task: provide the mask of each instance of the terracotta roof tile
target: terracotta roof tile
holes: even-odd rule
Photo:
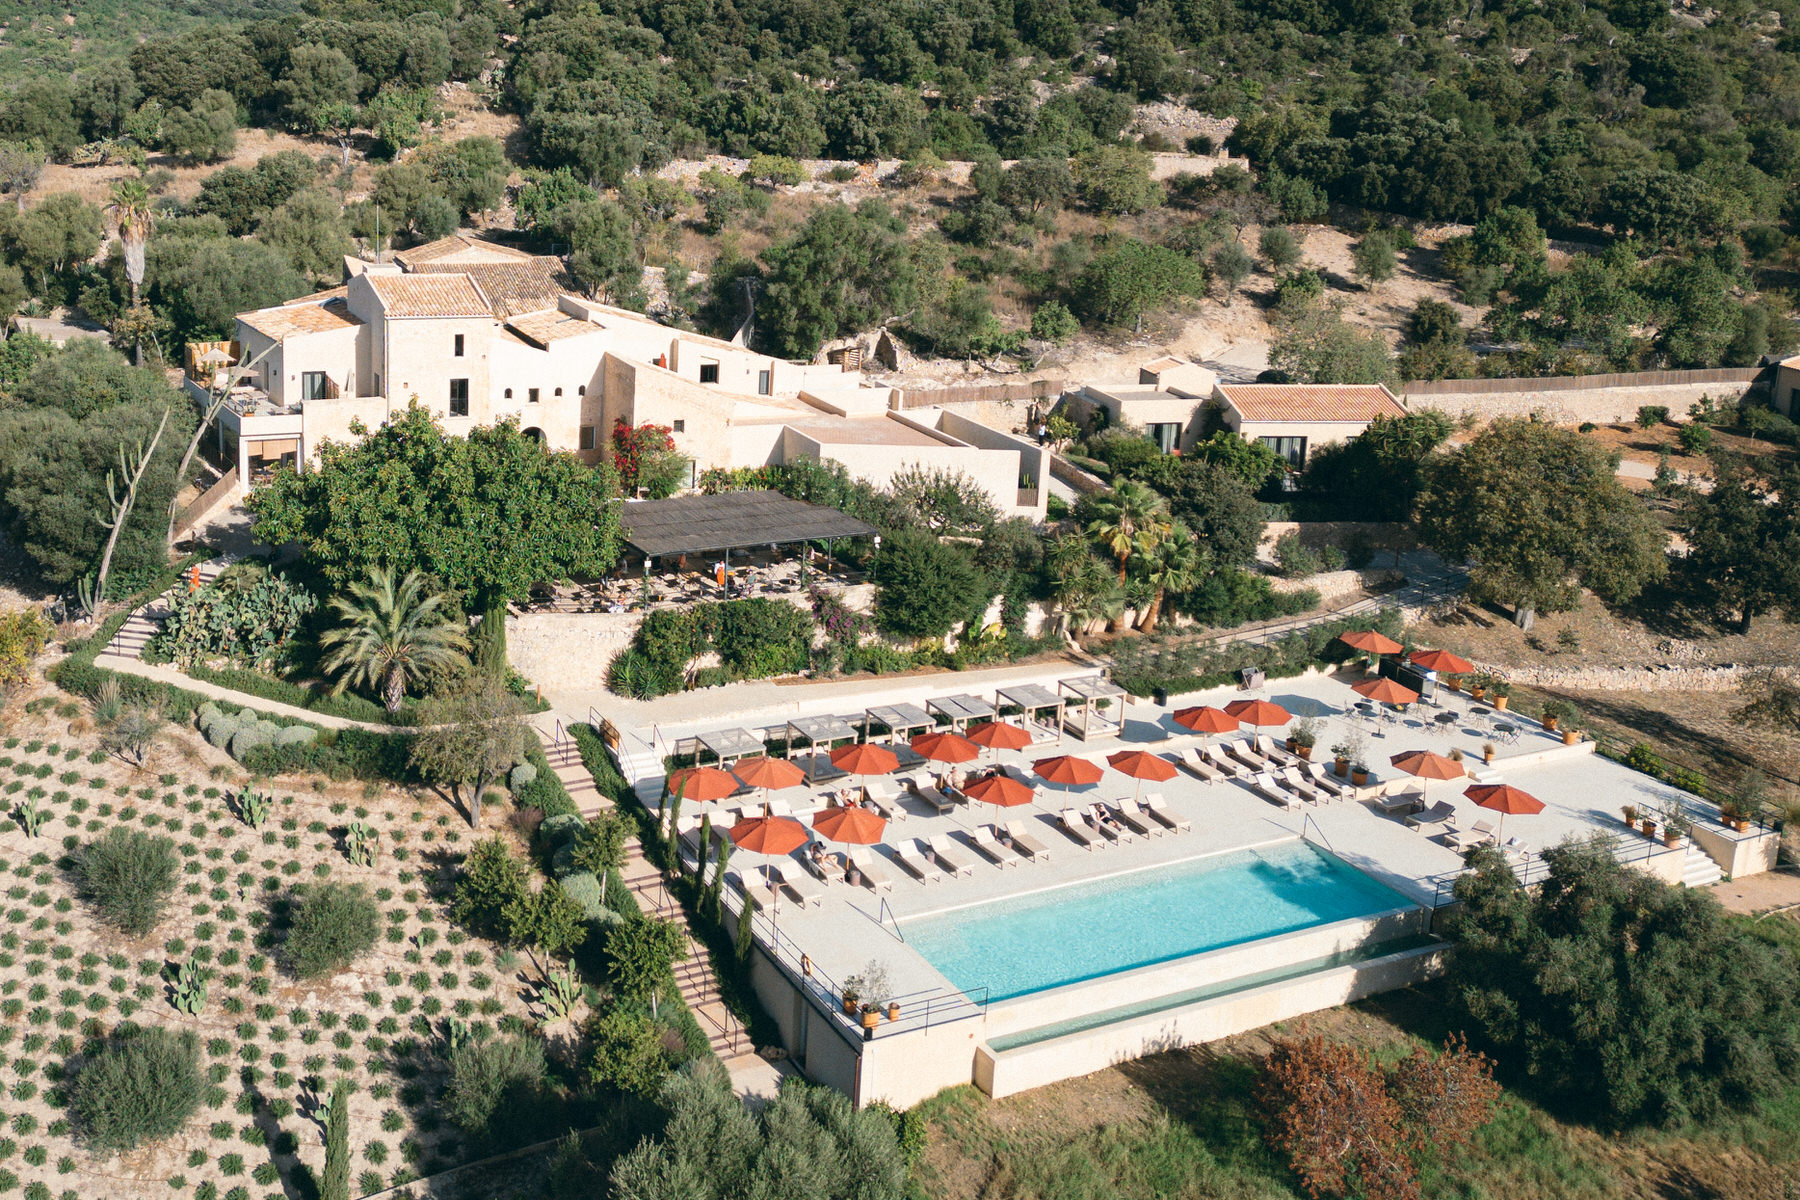
[[[371,275],[366,277],[389,318],[430,317],[487,317],[492,315],[492,304],[467,273]]]
[[[533,258],[528,252],[458,234],[454,234],[422,245],[393,253],[393,260],[409,270],[417,270],[423,265],[454,256],[464,260],[464,265],[477,262],[501,262]]]
[[[522,337],[542,346],[559,339],[600,331],[604,327],[596,323],[577,318],[552,308],[511,316],[507,321],[508,328]]]
[[[1401,417],[1406,411],[1383,385],[1297,384],[1240,384],[1219,386],[1218,391],[1245,421],[1340,422],[1366,423],[1377,416]]]
[[[362,323],[350,312],[342,299],[335,299],[321,304],[291,304],[240,314],[237,319],[249,328],[278,341],[291,336],[319,333],[358,326]]]
[[[558,259],[547,257],[536,257],[528,260],[508,263],[451,264],[443,263],[424,264],[416,269],[416,275],[465,274],[473,280],[493,306],[494,315],[504,317],[512,313],[523,313],[556,307],[559,290],[557,276],[561,265]]]

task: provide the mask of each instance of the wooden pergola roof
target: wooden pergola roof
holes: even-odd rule
[[[626,503],[620,517],[627,542],[639,555],[655,557],[873,535],[879,532],[872,526],[837,510],[794,500],[771,490],[677,497],[669,499]]]

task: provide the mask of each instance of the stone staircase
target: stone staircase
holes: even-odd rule
[[[1687,847],[1686,856],[1683,866],[1683,884],[1690,888],[1710,887],[1723,879],[1723,873],[1717,862],[1708,854],[1690,841]]]
[[[149,641],[158,632],[169,614],[173,597],[191,586],[190,581],[196,570],[200,585],[212,581],[231,563],[231,559],[219,558],[202,562],[188,572],[172,587],[156,598],[133,612],[120,628],[108,645],[106,653],[129,658],[138,658]]]
[[[620,874],[643,913],[676,923],[687,934],[688,956],[673,966],[679,993],[707,1036],[712,1051],[732,1074],[741,1066],[762,1065],[741,1023],[722,1000],[716,975],[700,942],[692,934],[684,909],[669,890],[663,873],[645,857],[637,837],[627,841],[626,857]],[[568,790],[584,817],[614,807],[612,799],[601,793],[582,760],[575,741],[541,729],[537,730],[552,771]]]

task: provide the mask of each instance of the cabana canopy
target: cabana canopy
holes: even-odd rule
[[[1107,678],[1097,675],[1061,680],[1059,686],[1071,696],[1083,700],[1094,700],[1121,697],[1127,694],[1124,689]]]
[[[742,728],[713,731],[697,735],[696,740],[699,747],[714,754],[719,762],[764,754],[765,748],[763,740]]]
[[[627,544],[640,556],[655,557],[873,535],[879,532],[872,526],[836,510],[794,500],[773,491],[735,492],[626,503],[620,517]]]
[[[935,724],[933,718],[921,707],[908,702],[868,708],[865,712],[864,726],[866,737],[869,724],[885,725],[895,736],[905,737],[914,729],[930,730]]]
[[[927,700],[926,706],[929,711],[939,714],[950,720],[953,728],[960,730],[970,721],[992,719],[996,711],[992,704],[972,695],[961,694]]]
[[[843,718],[829,715],[793,717],[786,723],[790,744],[794,739],[795,733],[810,744],[817,745],[833,741],[855,739],[858,731],[855,726]]]
[[[1002,706],[1016,706],[1028,714],[1047,708],[1058,709],[1062,708],[1062,700],[1040,684],[1024,684],[998,690],[997,697]]]

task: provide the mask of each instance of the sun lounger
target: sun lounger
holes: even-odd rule
[[[1428,827],[1447,826],[1455,819],[1455,809],[1451,804],[1441,801],[1427,809],[1407,815],[1403,820],[1407,827],[1422,830]]]
[[[1223,745],[1225,754],[1253,773],[1260,773],[1270,765],[1269,761],[1255,751],[1251,743],[1247,741],[1238,741]]]
[[[1049,860],[1050,850],[1025,829],[1021,821],[1007,822],[1006,829],[1011,838],[1013,847],[1021,853],[1035,861]]]
[[[1331,796],[1337,798],[1353,795],[1355,788],[1347,782],[1342,782],[1333,777],[1323,763],[1307,763],[1306,772],[1314,786]]]
[[[1065,809],[1058,816],[1058,827],[1073,840],[1085,849],[1092,850],[1099,840],[1088,824],[1084,816],[1074,810]]]
[[[1276,743],[1267,734],[1259,734],[1254,737],[1253,745],[1256,751],[1271,762],[1279,764],[1294,764],[1301,761],[1298,755],[1291,753]]]
[[[914,780],[912,784],[913,793],[940,815],[953,811],[956,803],[947,795],[930,783],[924,783]]]
[[[816,882],[805,875],[795,871],[791,871],[786,864],[775,864],[773,869],[782,889],[804,906],[814,906],[822,903],[824,892]]]
[[[775,897],[775,890],[762,867],[757,867],[748,875],[738,872],[731,872],[729,878],[733,880],[741,893],[757,902],[759,906],[766,908],[773,904]]]
[[[1277,777],[1278,782],[1296,794],[1315,805],[1324,802],[1326,794],[1310,780],[1306,778],[1299,768],[1294,765],[1281,769]]]
[[[1177,766],[1205,782],[1216,782],[1225,777],[1224,772],[1219,768],[1205,759],[1198,748],[1190,746],[1181,751],[1174,761]]]
[[[976,828],[972,834],[973,845],[976,851],[1000,867],[1017,866],[1022,860],[1020,854],[1010,846],[1000,842],[991,826],[983,825]]]
[[[959,851],[947,835],[936,835],[923,845],[937,865],[950,872],[954,876],[973,875],[975,863],[962,857]]]
[[[1204,753],[1207,760],[1227,778],[1247,778],[1253,773],[1252,769],[1234,760],[1227,755],[1223,746],[1217,743],[1207,744]]]
[[[1406,814],[1414,812],[1422,806],[1422,792],[1416,789],[1409,789],[1402,792],[1374,799],[1374,805],[1387,815]]]
[[[870,852],[860,848],[846,851],[846,857],[859,873],[863,884],[876,891],[890,891],[892,887],[892,879],[877,863]]]
[[[916,848],[916,841],[910,841],[892,848],[896,858],[901,866],[921,882],[930,882],[941,878],[942,872],[930,859]]]
[[[845,871],[844,865],[828,854],[816,861],[811,858],[810,854],[804,854],[802,859],[808,871],[822,881],[826,883],[843,882]]]
[[[1145,818],[1139,815],[1136,802],[1130,798],[1122,798],[1113,808],[1113,814],[1119,822],[1138,836],[1160,836],[1166,831],[1160,827],[1152,828]]]
[[[1175,814],[1168,806],[1163,796],[1159,793],[1150,793],[1143,799],[1143,808],[1150,818],[1170,830],[1178,832],[1187,832],[1192,830],[1192,822]]]
[[[1299,807],[1301,803],[1300,797],[1294,793],[1286,790],[1279,786],[1273,776],[1266,772],[1259,772],[1251,781],[1250,786],[1256,794],[1280,806],[1285,810],[1291,810]]]
[[[1102,821],[1084,813],[1083,816],[1090,828],[1096,831],[1110,843],[1121,844],[1134,840],[1134,834],[1115,821]]]
[[[1493,825],[1486,821],[1479,821],[1468,830],[1451,829],[1448,844],[1457,851],[1465,851],[1481,845],[1493,843],[1496,839],[1496,831]]]

